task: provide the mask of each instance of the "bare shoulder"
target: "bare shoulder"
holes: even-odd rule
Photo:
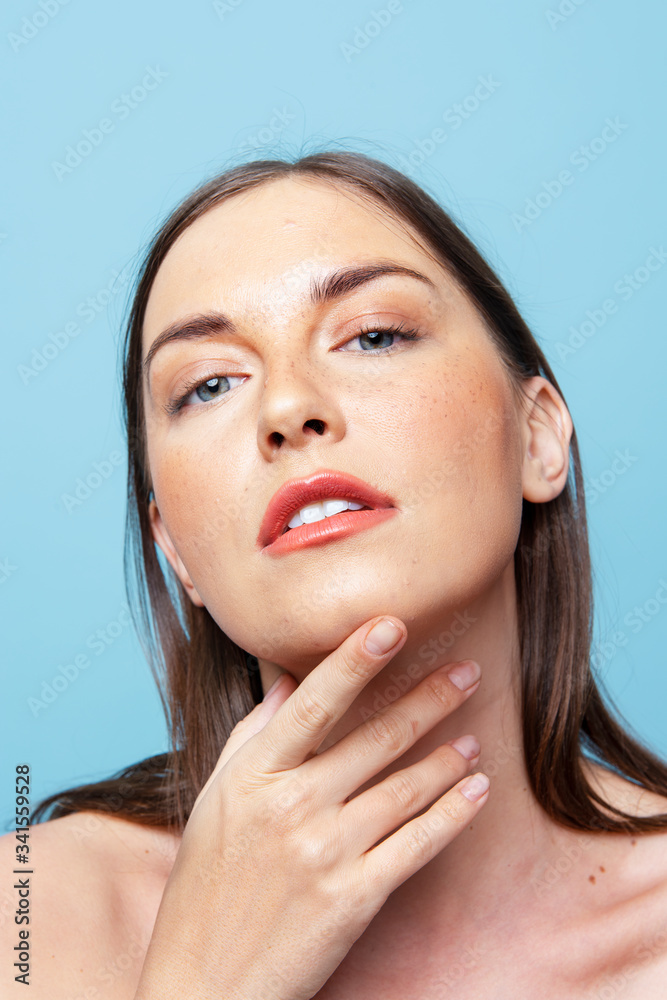
[[[15,875],[16,883],[27,878],[28,922],[19,926],[14,919],[19,890],[13,887],[4,894],[0,938],[4,955],[13,954],[15,946],[28,941],[31,995],[34,1000],[70,1000],[119,1000],[133,995],[164,888],[180,842],[166,831],[149,828],[104,814],[81,812],[31,827],[29,837],[30,850],[29,875]],[[15,834],[0,837],[0,866],[5,873],[17,868]],[[2,996],[22,995],[12,973],[2,991]],[[1,978],[13,964],[4,960]],[[20,929],[30,931],[20,939]]]
[[[617,963],[610,965],[597,989],[607,989],[608,995],[620,995],[626,1000],[664,998],[667,979],[667,825],[657,832],[612,835],[608,837],[611,866],[609,872],[614,873],[615,881],[609,900],[618,931]],[[597,765],[591,765],[589,772],[592,786],[610,803],[634,817],[645,817],[667,814],[667,795],[647,791],[628,780]]]
[[[667,795],[652,792],[605,768],[589,762],[586,772],[593,787],[605,801],[632,817],[665,816],[665,824],[662,829],[652,832],[610,835],[610,843],[618,843],[624,850],[637,892],[642,894],[653,889],[667,891]]]

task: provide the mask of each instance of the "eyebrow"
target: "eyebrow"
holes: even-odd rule
[[[407,266],[385,261],[374,261],[361,265],[352,265],[334,270],[320,279],[315,279],[311,282],[310,293],[311,303],[317,305],[335,300],[380,277],[387,275],[399,275],[411,277],[437,290],[433,281],[425,275]],[[148,378],[151,363],[157,352],[167,344],[182,341],[206,339],[221,333],[235,334],[237,330],[231,319],[218,311],[191,317],[182,321],[177,321],[169,326],[156,337],[148,351],[142,366],[144,377]]]

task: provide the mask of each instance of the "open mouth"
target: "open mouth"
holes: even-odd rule
[[[283,529],[281,534],[285,534],[290,531],[305,524],[310,524],[336,517],[349,510],[354,511],[375,509],[368,505],[364,505],[355,501],[336,498],[332,498],[307,505],[295,512]]]
[[[390,496],[381,490],[351,474],[337,470],[320,469],[303,478],[286,480],[270,499],[260,526],[256,544],[259,551],[266,551],[273,556],[307,546],[324,544],[335,539],[342,539],[395,515],[397,511]]]
[[[321,517],[313,516],[319,512],[312,513],[306,510],[306,516],[312,516],[313,520],[297,522],[296,514],[280,533],[265,547],[265,551],[272,556],[278,556],[314,546],[317,547],[348,538],[357,533],[378,525],[398,514],[397,509],[392,507],[380,508],[355,503],[355,508],[349,507]]]

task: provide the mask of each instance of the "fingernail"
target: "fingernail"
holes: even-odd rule
[[[451,741],[449,745],[453,747],[468,760],[472,760],[480,754],[480,744],[477,738],[472,735],[467,735]]]
[[[269,688],[265,694],[262,700],[266,700],[273,691],[277,689],[278,686],[284,677],[284,673],[277,678]]]
[[[477,773],[469,778],[460,790],[462,795],[472,802],[478,801],[489,787],[490,781],[487,775],[483,773]]]
[[[367,635],[365,639],[365,646],[367,650],[376,655],[386,653],[398,642],[402,635],[402,631],[392,622],[387,619],[382,619],[380,622],[376,623]]]
[[[449,679],[461,690],[466,690],[472,686],[481,676],[481,667],[474,661],[468,660],[454,666],[449,672]]]

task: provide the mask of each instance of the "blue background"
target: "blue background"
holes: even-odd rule
[[[255,157],[294,156],[332,142],[369,153],[408,170],[460,220],[500,274],[551,360],[574,418],[583,451],[596,575],[598,673],[626,718],[656,749],[667,755],[665,723],[667,606],[654,597],[667,577],[663,522],[665,510],[665,264],[655,272],[640,269],[665,240],[664,4],[646,4],[640,17],[619,0],[552,3],[481,0],[473,4],[413,0],[316,4],[307,0],[108,4],[38,0],[4,6],[1,31],[3,94],[9,94],[4,133],[14,138],[4,169],[0,211],[0,256],[4,275],[4,505],[0,577],[4,670],[1,821],[10,817],[14,764],[26,760],[32,765],[35,798],[106,774],[166,747],[165,726],[149,669],[123,614],[122,556],[125,472],[114,453],[123,452],[117,353],[128,290],[113,275],[133,276],[143,247],[162,218],[195,184],[228,165]],[[81,653],[90,661],[51,703],[35,711],[31,701]],[[105,118],[111,123],[88,155],[66,172],[55,165]],[[83,503],[68,510],[63,499],[97,464],[109,474]],[[25,374],[54,336],[64,347],[51,349],[41,371]],[[607,118],[617,122],[613,141],[600,141]],[[152,67],[151,91],[134,91]],[[487,80],[484,99],[472,98],[481,76]],[[518,219],[541,193],[529,222]],[[98,628],[111,640],[91,647]],[[589,319],[588,336],[572,334]],[[570,184],[552,183],[568,169]],[[74,322],[78,335],[62,334]],[[632,609],[645,606],[643,622]]]

